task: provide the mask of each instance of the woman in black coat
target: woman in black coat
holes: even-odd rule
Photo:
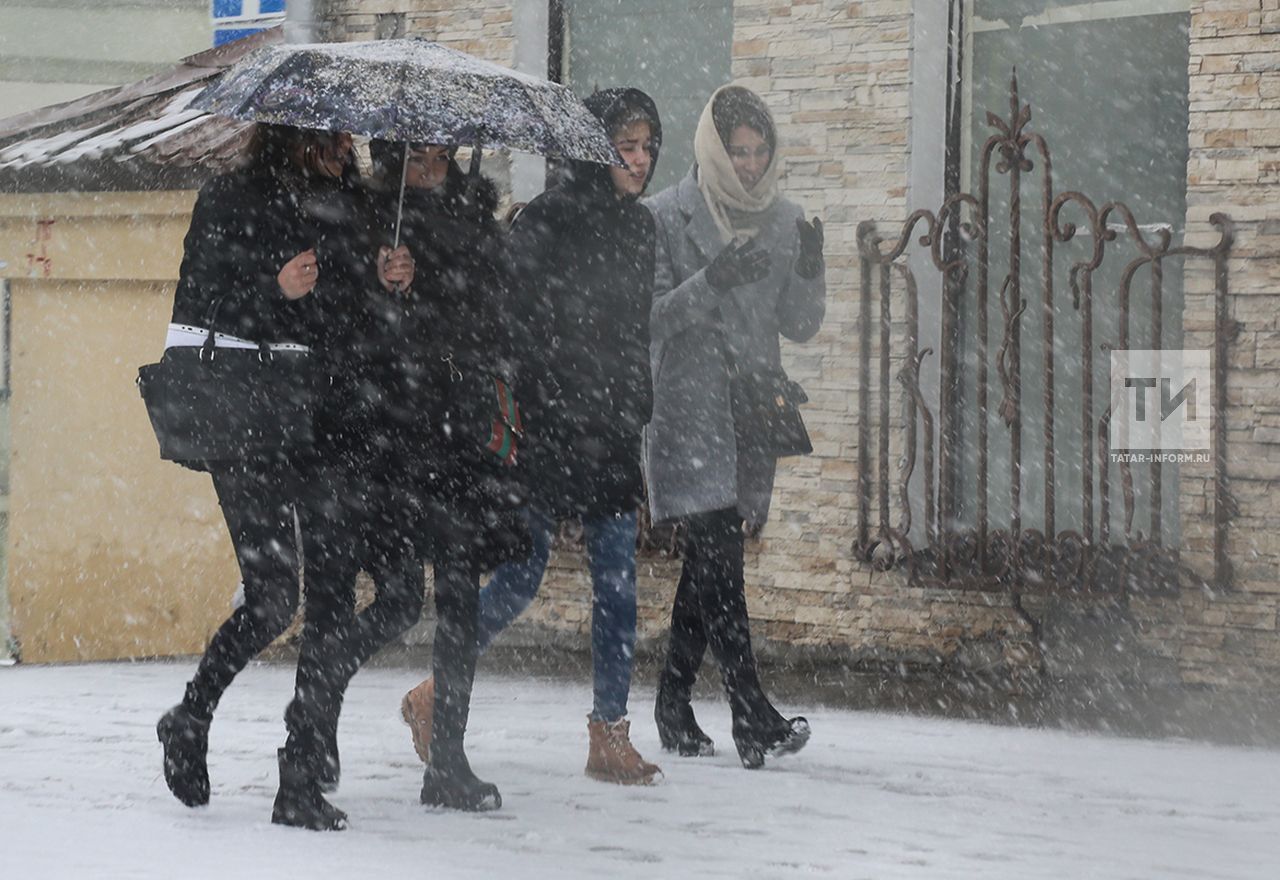
[[[358,567],[371,572],[378,586],[378,597],[333,641],[323,702],[336,711],[348,681],[365,660],[418,620],[423,600],[423,559],[432,561],[438,626],[433,647],[439,738],[420,793],[423,804],[469,810],[494,810],[502,804],[497,788],[474,777],[462,746],[476,661],[476,613],[480,574],[514,554],[528,551],[517,509],[522,493],[511,461],[486,449],[497,407],[494,380],[514,381],[498,228],[493,218],[496,192],[487,179],[462,174],[444,146],[413,145],[405,168],[403,145],[374,142],[370,149],[384,185],[369,197],[384,242],[378,257],[384,264],[399,257],[392,249],[401,174],[406,182],[400,235],[413,261],[407,283],[387,292],[374,286],[342,349],[345,358],[339,397],[347,403],[333,431],[345,476],[346,520],[359,542],[344,579],[353,585]]]
[[[635,555],[637,512],[643,496],[639,438],[650,413],[652,396],[648,363],[649,317],[654,259],[653,218],[637,200],[651,177],[662,133],[654,102],[637,89],[614,89],[592,95],[584,102],[600,120],[629,166],[620,168],[573,162],[563,182],[531,202],[518,217],[510,237],[510,266],[526,329],[522,342],[525,364],[521,398],[530,443],[524,460],[530,480],[531,503],[525,512],[533,535],[533,553],[499,568],[480,596],[480,651],[533,600],[545,572],[556,519],[575,517],[583,522],[593,582],[594,707],[587,720],[590,744],[586,772],[595,778],[625,784],[653,782],[659,768],[643,760],[631,745],[626,715],[636,628]],[[407,694],[402,707],[421,757],[433,759],[439,746],[440,719],[431,717],[433,683],[440,706],[438,675]]]
[[[212,179],[199,193],[186,239],[167,345],[199,345],[210,327],[217,331],[217,345],[237,347],[259,342],[310,347],[319,370],[352,312],[353,295],[371,283],[373,260],[351,258],[369,250],[352,184],[351,141],[348,135],[276,126],[258,126],[245,167]],[[325,525],[336,504],[336,489],[314,451],[236,461],[207,463],[239,563],[245,601],[215,633],[180,703],[163,715],[156,729],[164,750],[165,780],[175,796],[190,807],[207,803],[210,792],[206,758],[209,725],[221,695],[248,661],[280,635],[291,621],[298,601],[299,548],[295,546],[295,514],[301,527],[307,563],[307,621],[298,668],[298,703],[306,704],[321,653],[319,633],[332,631],[351,615],[352,595],[336,585]],[[320,764],[333,731],[322,729],[307,749],[308,760]],[[325,827],[340,826],[342,815],[333,810],[322,817]],[[272,821],[300,824],[278,810]],[[282,757],[282,791],[288,774]]]

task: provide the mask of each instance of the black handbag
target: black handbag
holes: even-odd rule
[[[730,389],[736,440],[739,449],[776,458],[811,454],[813,447],[799,409],[808,399],[802,387],[788,378],[783,370],[731,372]]]
[[[791,380],[781,368],[762,370],[742,370],[731,353],[727,338],[720,332],[721,347],[730,382],[729,386],[736,443],[739,452],[775,458],[812,454],[813,447],[798,407],[809,399],[802,386]]]
[[[207,338],[201,346],[168,347],[159,362],[140,367],[137,382],[159,445],[161,458],[203,470],[203,463],[261,458],[310,445],[314,441],[313,419],[320,392],[327,379],[316,370],[309,350],[272,347],[260,341],[255,348],[217,347],[211,316]],[[220,300],[210,309],[215,317]]]

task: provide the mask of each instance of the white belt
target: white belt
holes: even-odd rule
[[[195,326],[169,323],[164,348],[181,347],[198,347],[204,345],[208,338],[209,330]],[[215,332],[215,347],[257,349],[259,343],[228,334]],[[310,350],[308,346],[294,343],[267,343],[270,351],[290,351],[305,352]]]

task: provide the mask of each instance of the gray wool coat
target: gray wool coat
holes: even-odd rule
[[[651,313],[651,368],[653,372],[654,410],[645,435],[645,467],[650,508],[654,521],[672,520],[692,514],[735,507],[751,526],[762,526],[767,518],[776,465],[771,457],[739,456],[735,441],[725,347],[741,369],[775,369],[781,366],[779,334],[800,343],[809,339],[818,331],[825,313],[825,283],[822,272],[815,279],[803,280],[793,269],[800,248],[796,220],[803,216],[799,207],[779,196],[763,214],[756,242],[772,254],[771,270],[766,279],[719,294],[705,281],[705,268],[725,245],[691,172],[684,179],[646,202],[656,218],[655,290]]]

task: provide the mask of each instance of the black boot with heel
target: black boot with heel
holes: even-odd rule
[[[655,705],[654,716],[662,747],[669,752],[673,751],[684,757],[711,756],[715,754],[714,742],[698,725],[690,702],[673,697],[668,689],[660,686]]]
[[[288,746],[278,750],[280,784],[273,807],[272,823],[315,830],[345,830],[347,822],[347,815],[324,798],[320,788],[314,759],[293,754]]]
[[[177,799],[189,807],[206,805],[210,797],[210,784],[207,767],[208,736],[211,719],[197,717],[183,704],[178,704],[163,715],[157,725],[157,737],[163,748],[163,767],[166,784]]]
[[[317,712],[296,699],[286,708],[285,719],[289,733],[285,747],[278,750],[280,784],[273,808],[272,823],[321,831],[346,829],[347,815],[324,798],[321,788],[322,766],[327,765],[325,732],[333,727],[316,721]]]
[[[481,812],[499,809],[502,804],[502,798],[496,786],[481,780],[475,776],[460,745],[442,743],[438,741],[433,742],[430,762],[426,768],[420,798],[421,804],[472,812]]]

